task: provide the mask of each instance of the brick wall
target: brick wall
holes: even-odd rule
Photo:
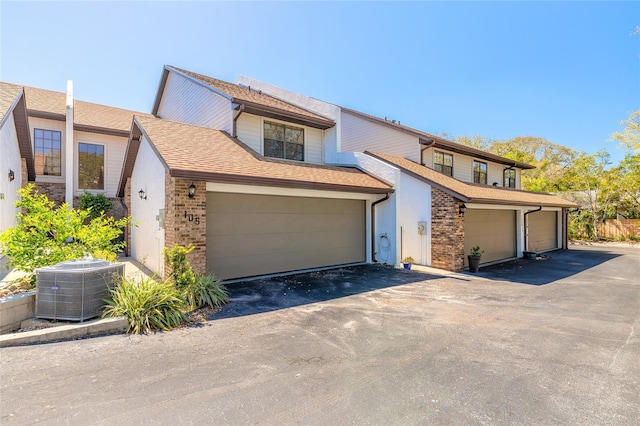
[[[21,158],[21,188],[25,187],[29,182],[28,181],[28,172],[26,160],[25,158]]]
[[[436,188],[432,188],[432,236],[431,240],[432,260],[432,266],[438,268],[453,271],[459,271],[464,269],[464,216],[459,215],[458,211],[462,203],[450,195]]]
[[[165,178],[165,247],[171,247],[175,244],[186,246],[192,245],[196,248],[189,254],[188,260],[195,271],[201,273],[206,273],[206,181],[194,181],[171,177],[166,173]],[[188,197],[188,188],[193,183],[196,187],[196,193],[193,199]],[[169,272],[166,264],[165,273]]]
[[[65,183],[38,182],[36,182],[35,187],[39,193],[47,195],[50,200],[55,202],[58,205],[64,203],[65,199],[65,193],[66,187]]]

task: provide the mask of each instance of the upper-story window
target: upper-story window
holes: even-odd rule
[[[84,143],[78,143],[78,185],[80,190],[81,189],[104,190],[104,162],[105,158],[103,145]]]
[[[34,131],[34,143],[35,165],[37,175],[61,176],[61,132],[36,128]]]
[[[453,177],[453,155],[437,151],[434,151],[434,170],[449,176]]]
[[[473,171],[474,183],[487,184],[487,164],[483,162],[475,161],[474,159],[473,164]]]
[[[304,161],[304,129],[278,123],[264,121],[264,155],[267,157],[281,158],[291,160]]]
[[[516,188],[516,171],[513,169],[505,169],[504,172],[504,187],[512,188]]]

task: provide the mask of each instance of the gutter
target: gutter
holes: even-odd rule
[[[232,131],[232,136],[233,138],[237,138],[237,121],[242,113],[244,112],[245,108],[245,104],[240,104],[237,109],[233,116]]]
[[[371,204],[371,252],[372,256],[371,256],[373,263],[377,263],[375,247],[375,208],[377,204],[387,201],[390,197],[390,193],[386,193],[384,198],[376,201]]]
[[[531,210],[524,213],[525,235],[525,248],[524,252],[527,253],[528,251],[529,232],[528,228],[528,224],[527,215],[531,214],[532,213],[537,212],[542,210],[542,205],[540,205],[537,209]]]
[[[425,140],[420,139],[419,144],[424,146],[420,149],[420,165],[424,166],[425,165],[423,155],[424,157],[424,151],[429,148],[433,147],[435,144],[435,139]]]

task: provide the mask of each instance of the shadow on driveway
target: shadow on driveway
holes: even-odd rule
[[[519,259],[480,268],[476,276],[496,280],[533,285],[544,285],[582,272],[620,256],[619,254],[601,250],[597,251],[576,249],[558,250],[544,254],[540,259]]]
[[[213,315],[209,320],[242,316],[266,312],[339,298],[385,288],[437,278],[441,276],[432,275],[377,265],[361,265],[328,270],[227,284],[230,300],[221,310]]]

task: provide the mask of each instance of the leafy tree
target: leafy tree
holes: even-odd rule
[[[124,241],[116,242],[130,218],[118,220],[101,215],[91,220],[89,210],[70,208],[66,202],[58,208],[43,194],[38,193],[32,183],[18,191],[20,198],[15,205],[22,210],[17,215],[17,226],[0,233],[0,252],[8,257],[15,268],[31,274],[38,267],[49,266],[67,260],[82,258],[88,255],[109,260],[115,260],[115,253],[124,247]]]
[[[640,153],[640,110],[629,113],[628,119],[621,122],[625,127],[622,132],[616,132],[612,135],[612,139],[619,142],[624,147],[631,153]]]

